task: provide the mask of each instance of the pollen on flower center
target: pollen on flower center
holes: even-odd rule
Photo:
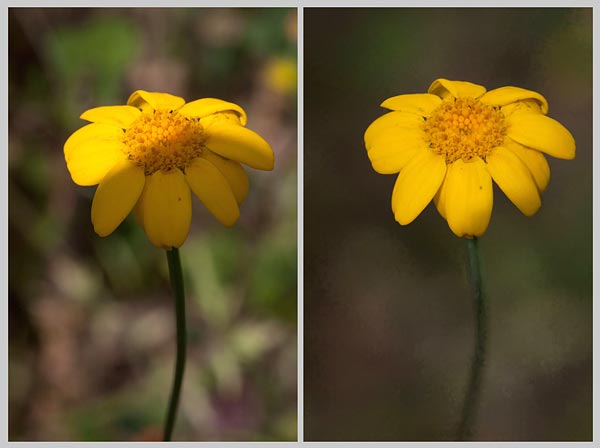
[[[460,159],[466,162],[477,156],[485,160],[486,156],[496,147],[502,144],[506,133],[506,128],[502,112],[473,98],[458,98],[454,101],[448,101],[439,106],[426,121],[424,127],[427,142],[432,150],[445,156],[448,164]]]
[[[125,152],[129,159],[139,166],[144,168],[145,174],[149,175],[160,170],[166,171],[176,167],[183,170],[190,161],[202,154],[205,138],[203,127],[198,121],[187,119],[175,111],[157,110],[153,112],[143,114],[125,131],[124,140],[126,147]]]

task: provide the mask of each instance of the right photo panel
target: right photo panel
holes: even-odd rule
[[[304,441],[592,441],[592,8],[304,8]]]

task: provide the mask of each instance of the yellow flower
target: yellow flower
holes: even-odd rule
[[[256,133],[246,128],[247,114],[238,105],[217,99],[203,98],[186,104],[183,98],[164,93],[156,93],[139,90],[130,95],[127,105],[96,107],[85,112],[80,116],[91,123],[74,132],[65,143],[64,151],[67,167],[75,184],[85,186],[98,185],[92,204],[91,217],[95,232],[102,237],[112,233],[133,209],[136,219],[154,245],[165,248],[180,247],[188,236],[191,220],[191,190],[213,215],[224,225],[231,226],[239,219],[239,206],[245,198],[249,189],[248,177],[241,163],[257,169],[272,170],[274,163],[274,154],[268,143]]]
[[[540,195],[548,186],[550,171],[544,153],[557,158],[572,160],[575,156],[575,141],[570,132],[557,121],[547,116],[548,104],[545,98],[538,93],[517,87],[502,87],[486,92],[485,87],[468,82],[439,79],[432,83],[427,93],[399,95],[385,100],[381,106],[392,111],[375,120],[367,129],[364,136],[369,158],[375,171],[382,174],[399,173],[392,195],[392,208],[396,221],[402,225],[411,223],[433,199],[439,213],[446,219],[451,230],[459,237],[481,236],[487,229],[491,215],[493,200],[492,179],[519,210],[528,217],[534,215],[541,206]]]
[[[285,94],[290,93],[295,91],[297,83],[297,68],[295,60],[284,57],[272,59],[266,66],[264,73],[264,77],[267,84],[272,90],[278,93]]]

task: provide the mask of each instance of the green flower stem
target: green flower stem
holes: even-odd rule
[[[183,277],[180,258],[178,249],[173,247],[172,250],[166,250],[171,284],[175,297],[176,329],[177,345],[175,371],[164,431],[163,441],[170,441],[172,434],[177,412],[186,360],[186,325],[184,288]]]
[[[472,356],[470,377],[463,407],[461,420],[458,429],[457,434],[458,440],[468,440],[471,438],[480,395],[482,374],[485,362],[487,339],[487,313],[484,292],[484,287],[481,272],[481,263],[479,251],[478,239],[476,237],[467,240],[468,255],[469,261],[469,278],[474,296],[474,303],[476,319],[475,335],[476,339],[474,352]]]

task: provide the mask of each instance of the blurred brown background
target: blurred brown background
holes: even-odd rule
[[[173,304],[164,252],[151,245],[131,217],[113,234],[104,239],[95,235],[89,219],[94,187],[76,187],[66,170],[62,149],[67,136],[85,123],[77,117],[92,106],[123,104],[135,89],[169,92],[189,101],[203,97],[217,97],[240,104],[249,114],[249,126],[271,143],[277,159],[274,172],[249,171],[251,188],[236,227],[226,230],[195,200],[191,233],[181,250],[186,280],[189,336],[187,368],[174,440],[295,440],[297,399],[296,302],[296,193],[296,13],[294,9],[11,9],[9,18],[9,440],[159,440],[172,379],[175,348]]]
[[[491,224],[481,243],[490,314],[489,353],[475,435],[477,440],[592,440],[592,18],[591,9],[304,9],[305,175],[305,440],[447,440],[455,437],[473,346],[473,310],[465,270],[465,242],[453,235],[432,204],[410,225],[402,228],[394,220],[389,203],[395,178],[374,173],[364,150],[363,134],[368,125],[385,111],[378,106],[384,99],[398,94],[424,92],[435,78],[466,80],[494,88],[511,84],[541,92],[550,102],[550,116],[567,126],[577,141],[577,158],[571,162],[550,158],[552,178],[537,216],[525,218],[496,187]]]

